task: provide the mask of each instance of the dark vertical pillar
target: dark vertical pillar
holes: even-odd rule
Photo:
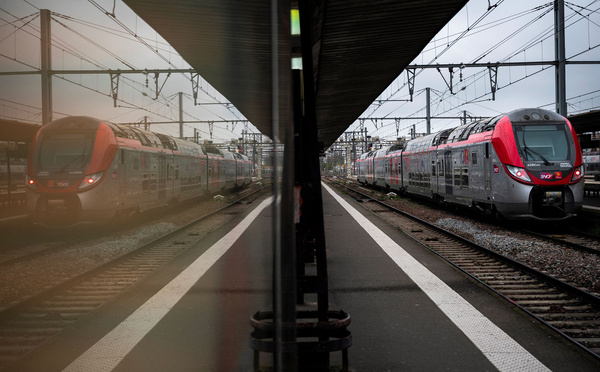
[[[308,292],[317,293],[317,322],[328,322],[328,280],[322,199],[321,179],[319,163],[319,156],[320,148],[318,140],[318,131],[316,113],[316,100],[314,78],[311,33],[311,13],[308,1],[300,1],[299,5],[301,37],[302,69],[294,73],[294,108],[296,171],[296,186],[301,188],[302,206],[300,219],[296,231],[297,235],[296,244],[299,255],[297,265],[299,271],[307,261],[313,261],[313,256],[316,264],[316,275],[298,275],[299,288],[298,302],[303,303],[303,295]],[[329,366],[329,352],[323,352],[304,357],[300,354],[299,367],[327,370]],[[320,341],[329,341],[326,333],[318,336]]]
[[[179,115],[179,138],[183,138],[183,93],[179,91],[178,95]]]
[[[431,103],[430,92],[431,88],[427,87],[429,88],[426,88],[426,134],[431,134]]]
[[[316,116],[309,1],[299,1],[301,30],[300,40],[292,38],[281,44],[281,31],[277,37],[276,24],[284,25],[283,17],[287,19],[287,35],[290,36],[290,4],[283,5],[282,1],[271,0],[272,28],[272,126],[274,145],[284,147],[281,163],[273,165],[274,194],[276,201],[273,205],[273,312],[258,312],[251,317],[251,324],[254,329],[250,338],[250,345],[254,350],[254,370],[260,370],[260,352],[273,352],[274,371],[329,371],[330,352],[342,351],[343,369],[348,370],[347,348],[352,344],[351,333],[345,329],[350,323],[350,315],[342,311],[329,311],[328,306],[328,283],[319,155],[321,147],[318,141],[318,130]],[[291,70],[291,58],[292,54],[302,54],[303,70]],[[316,307],[304,300],[306,295],[316,295],[317,301]],[[299,212],[294,207],[301,204]]]
[[[566,117],[567,115],[566,90],[566,63],[565,40],[564,9],[564,0],[554,0],[555,24],[555,59],[556,65],[555,69],[556,73],[556,112]]]
[[[52,95],[51,72],[51,23],[50,11],[47,9],[40,10],[41,28],[41,72],[42,94],[42,126],[52,121]]]
[[[274,153],[273,175],[274,195],[276,199],[273,204],[273,278],[274,350],[273,363],[275,371],[295,371],[297,363],[295,295],[296,291],[295,268],[295,252],[293,204],[293,128],[290,106],[292,86],[290,81],[291,67],[290,24],[290,2],[286,0],[271,0],[271,115]],[[283,158],[279,162],[278,157],[283,147]]]

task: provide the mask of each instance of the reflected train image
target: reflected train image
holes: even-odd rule
[[[585,166],[585,171],[587,176],[592,178],[596,181],[600,181],[600,152],[588,152],[583,154],[583,159]]]
[[[170,205],[201,196],[247,185],[252,182],[252,164],[247,156],[140,129],[83,116],[75,116],[58,119],[43,126],[37,133],[31,147],[27,169],[27,182],[26,201],[28,212],[33,222],[48,225],[70,225],[80,223],[105,223],[135,213],[162,206]]]
[[[561,220],[576,216],[582,209],[584,189],[584,165],[580,145],[575,131],[567,119],[551,111],[534,108],[523,108],[491,118],[485,119],[410,140],[403,145],[397,144],[362,154],[357,163],[358,182],[404,193],[425,197],[444,203],[476,208],[487,214],[504,217],[509,220]]]

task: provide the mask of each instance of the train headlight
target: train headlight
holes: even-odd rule
[[[531,180],[525,169],[523,168],[507,165],[506,164],[506,168],[512,176],[519,180],[527,182],[531,182]]]
[[[30,188],[34,190],[38,190],[37,183],[33,178],[28,175],[26,177],[26,185]]]
[[[571,181],[573,182],[578,181],[583,178],[585,174],[584,167],[583,165],[580,166],[575,168],[573,174]]]
[[[87,175],[84,177],[78,188],[80,189],[84,189],[88,187],[90,187],[98,183],[102,177],[104,172],[98,172],[98,173]]]

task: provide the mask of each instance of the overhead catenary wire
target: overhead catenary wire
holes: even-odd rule
[[[128,27],[120,21],[117,18],[114,13],[114,8],[112,13],[107,11],[101,6],[93,0],[88,0],[89,2],[101,11],[133,36],[160,58],[171,66],[175,67],[170,60],[163,56],[157,49],[152,47],[151,45],[141,38]],[[233,112],[230,108],[226,108],[229,110],[237,117],[237,113]],[[191,76],[189,79],[191,83]]]
[[[132,64],[117,55],[77,30],[66,22],[72,22],[79,25],[87,26],[99,31],[105,32],[113,36],[139,41],[127,32],[108,27],[104,27],[96,23],[87,22],[68,16],[53,12],[53,20],[63,28],[85,40],[96,48],[100,48],[114,59],[124,64],[129,68],[136,68]],[[64,53],[79,59],[94,66],[100,70],[108,70],[106,66],[85,53],[82,49],[74,46],[53,34],[52,45]],[[140,105],[129,102],[127,97],[121,95],[114,105],[123,108],[130,107],[143,110],[166,120],[176,120],[176,113],[172,105],[168,105],[166,99],[163,104],[166,109],[171,111],[166,115],[158,112],[152,103]],[[30,24],[32,20],[25,24],[29,16],[33,19],[39,16],[39,12],[12,22],[15,26],[38,39],[39,29]],[[128,79],[123,75],[120,80],[121,84],[138,92],[140,97],[147,96],[147,88],[141,83]],[[54,75],[64,81],[105,96],[110,97],[107,93],[97,88],[90,86],[64,76]],[[166,43],[157,41],[155,51],[161,52],[166,51],[171,52],[172,48]],[[216,94],[210,94],[202,85],[202,88],[210,99],[224,101],[217,98]],[[239,120],[238,112],[233,111],[231,106],[227,105],[225,107]],[[16,61],[30,68],[38,70],[38,66]],[[205,110],[212,115],[216,115],[220,119],[226,119],[212,110]],[[214,137],[218,138],[221,128],[215,128]],[[226,133],[235,133],[229,130],[228,125],[221,129]],[[0,53],[0,57],[16,60],[10,56]],[[165,100],[161,93],[158,100]],[[174,66],[171,62],[172,58],[165,59]],[[148,40],[139,35],[139,39]],[[34,32],[24,29],[32,28]],[[200,109],[207,109],[202,105]],[[102,37],[95,40],[102,40]]]
[[[430,60],[428,64],[432,64],[440,57],[453,47],[457,43],[461,40],[475,27],[494,11],[505,0],[500,0],[494,5],[489,7],[473,24],[469,24],[468,19],[467,20],[467,28],[462,32],[447,45],[441,52],[436,54],[434,58]],[[409,83],[405,83],[395,92],[391,94],[391,95],[388,99],[394,96],[399,90],[404,88]],[[375,107],[371,113],[371,115],[375,113],[381,106],[381,105]],[[420,73],[424,70],[421,70],[415,73],[415,79]],[[468,11],[467,16],[468,18]]]
[[[531,40],[523,46],[514,51],[507,57],[503,61],[510,59],[519,53],[522,53],[553,36],[553,28],[548,28],[550,29],[537,35]],[[438,112],[438,104],[432,104],[433,116],[440,116],[466,105],[476,103],[490,94],[490,92],[485,92],[482,94],[477,94],[474,98],[464,99],[457,104],[451,105],[453,107]],[[528,78],[532,77],[554,66],[546,66],[537,71],[528,74],[524,77],[512,81],[505,85],[498,85],[497,90],[513,85]],[[482,79],[488,70],[483,70],[472,76],[466,77],[463,81],[466,87],[475,84],[478,80]],[[590,18],[582,12],[577,12],[581,18],[573,21],[574,14],[567,18],[566,22],[569,22],[568,27],[584,19]],[[590,46],[588,49],[575,54],[568,58],[568,60],[587,52],[598,46]],[[590,11],[590,15],[596,13],[599,9],[591,9],[590,6],[598,1],[594,1],[590,5],[581,8]],[[450,97],[458,98],[449,94],[449,89],[446,89],[443,99],[446,100]],[[402,130],[411,129],[413,122],[408,125],[402,126]],[[381,133],[385,126],[381,126],[373,133]],[[548,4],[534,8],[540,10],[548,7]],[[495,46],[499,47],[501,43],[506,42],[506,38]],[[417,114],[415,113],[405,116],[408,118]],[[386,127],[392,127],[394,124],[387,124]],[[543,13],[548,13],[547,8]],[[576,97],[570,97],[570,101]],[[395,127],[393,133],[395,138]],[[491,47],[489,51],[494,50]],[[537,17],[539,20],[542,16]],[[480,60],[481,56],[477,59]],[[594,21],[592,24],[596,24]],[[516,31],[513,36],[516,35]]]

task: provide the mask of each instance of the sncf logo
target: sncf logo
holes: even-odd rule
[[[553,178],[555,176],[552,174],[543,172],[541,173],[540,174],[540,178],[544,180],[548,180]]]
[[[56,184],[58,187],[68,187],[70,185],[69,182],[70,181],[57,181]]]

